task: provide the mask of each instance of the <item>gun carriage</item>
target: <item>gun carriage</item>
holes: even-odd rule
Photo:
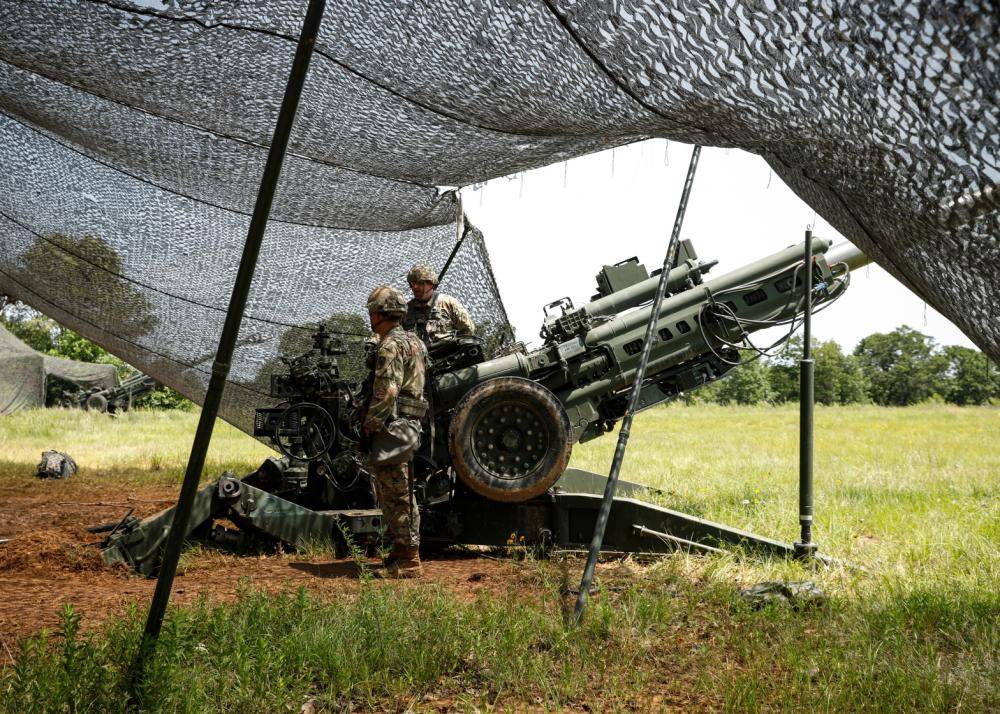
[[[113,414],[131,409],[133,400],[154,390],[160,385],[157,381],[144,374],[138,373],[130,376],[115,387],[107,388],[95,388],[75,394],[66,401],[66,406],[73,406],[92,411]]]
[[[520,348],[487,360],[478,338],[457,338],[432,345],[428,387],[432,410],[415,466],[423,543],[429,547],[455,544],[504,545],[512,532],[529,544],[575,549],[589,543],[606,478],[568,467],[573,445],[607,434],[624,415],[628,391],[633,384],[658,278],[633,258],[600,270],[597,295],[578,308],[566,297],[545,306],[541,347],[530,351]],[[271,375],[271,393],[281,404],[256,410],[254,433],[282,452],[240,480],[228,473],[197,494],[191,530],[228,540],[233,532],[211,526],[214,519],[228,518],[244,532],[260,531],[293,545],[315,540],[377,542],[382,524],[357,425],[364,387],[343,378],[336,358],[347,351],[335,337],[320,327],[310,352],[285,361],[289,373]],[[689,241],[683,241],[674,267],[669,272],[638,408],[647,409],[718,379],[740,364],[743,352],[761,355],[748,336],[767,327],[784,326],[786,340],[801,320],[805,285],[801,247],[793,246],[714,279],[707,276],[718,261],[700,261]],[[605,537],[605,550],[660,552],[679,547],[712,550],[727,542],[791,556],[792,546],[654,505],[655,491],[621,481]],[[143,573],[154,573],[173,515],[170,509],[142,521],[129,516],[111,530],[102,552],[108,562],[125,562]],[[813,304],[821,309],[847,290],[851,270],[869,262],[854,246],[813,239]]]

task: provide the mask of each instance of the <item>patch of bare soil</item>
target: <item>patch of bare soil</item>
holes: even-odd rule
[[[0,570],[0,662],[9,662],[17,640],[57,623],[59,610],[68,602],[84,616],[84,626],[93,628],[109,616],[123,612],[133,600],[145,607],[152,595],[156,580],[137,575],[125,568],[105,566],[97,547],[102,537],[87,532],[86,527],[120,520],[131,507],[140,518],[172,505],[167,488],[131,489],[127,494],[76,487],[61,489],[59,483],[37,482],[37,486],[21,482],[16,489],[0,488],[0,541]],[[243,586],[277,592],[304,587],[318,595],[351,592],[359,586],[359,565],[350,559],[305,558],[284,554],[243,557],[207,550],[178,571],[171,602],[179,605],[205,597],[213,601],[232,601]],[[423,579],[393,584],[400,588],[442,586],[463,599],[474,599],[479,592],[516,587],[532,588],[532,575],[514,562],[452,552],[425,558]]]

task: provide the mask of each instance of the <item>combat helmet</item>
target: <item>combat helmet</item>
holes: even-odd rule
[[[436,286],[439,282],[437,273],[429,266],[425,264],[417,264],[411,268],[407,275],[407,282],[412,284],[418,282],[429,282]]]
[[[375,312],[390,315],[395,315],[402,316],[406,311],[406,306],[404,298],[399,291],[388,285],[383,285],[374,289],[369,295],[366,303],[366,307],[369,312]]]

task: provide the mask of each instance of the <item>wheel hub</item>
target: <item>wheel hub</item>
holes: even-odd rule
[[[520,449],[522,442],[522,435],[520,431],[516,429],[510,428],[505,430],[501,436],[501,444],[504,449],[510,452],[518,451]]]
[[[519,479],[532,472],[539,464],[548,449],[548,434],[539,416],[523,405],[503,404],[486,411],[479,419],[474,429],[473,452],[482,467],[495,476],[504,479]]]

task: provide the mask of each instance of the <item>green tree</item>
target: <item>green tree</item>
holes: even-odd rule
[[[153,390],[135,399],[133,403],[133,407],[155,410],[165,410],[176,409],[186,411],[192,410],[195,406],[193,402],[175,390],[165,385],[160,384]]]
[[[119,377],[125,377],[134,370],[121,360],[111,354],[95,343],[83,337],[74,331],[63,327],[56,337],[50,354],[82,362],[114,364],[118,369]]]
[[[708,384],[700,386],[682,393],[679,398],[681,402],[687,405],[693,405],[711,403],[718,403],[718,393],[721,385],[724,380],[717,380]]]
[[[853,355],[845,355],[838,387],[838,404],[846,404],[867,403],[871,401],[869,394],[870,384],[857,357]]]
[[[0,322],[7,331],[38,352],[50,353],[55,345],[55,338],[61,328],[53,321],[19,303],[6,306],[0,314]],[[27,313],[24,308],[28,309]]]
[[[768,363],[770,368],[768,372],[773,402],[786,402],[797,401],[799,397],[799,365],[803,352],[803,341],[801,335],[795,335],[789,341],[785,349],[781,354],[769,359]]]
[[[889,333],[877,333],[862,339],[853,352],[861,368],[870,380],[870,396],[874,402],[881,405],[902,406],[915,404],[936,396],[944,396],[946,391],[945,376],[948,360],[939,353],[932,338],[904,325]]]
[[[947,401],[959,405],[978,405],[985,404],[1000,394],[997,383],[998,378],[987,356],[980,351],[963,346],[951,345],[944,348],[943,354],[947,362],[946,374],[948,382],[946,396]]]
[[[817,403],[827,405],[867,402],[867,380],[857,360],[851,355],[844,355],[838,343],[832,340],[814,343],[812,354],[815,364],[814,396]]]
[[[844,357],[838,344],[834,341],[820,342],[816,341],[813,346],[812,357],[815,363],[814,382],[814,398],[817,404],[830,405],[838,403],[839,399],[839,385],[843,367]]]
[[[719,381],[716,394],[716,400],[721,404],[753,405],[772,401],[772,391],[768,374],[769,368],[765,361],[758,359],[741,365],[730,371],[728,375]]]
[[[813,340],[812,357],[815,363],[814,384],[814,395],[816,402],[825,405],[858,403],[867,402],[867,381],[856,359],[851,355],[844,355],[838,343],[834,341],[823,341]],[[801,336],[797,335],[790,340],[787,349],[780,355],[771,359],[769,375],[773,400],[777,402],[797,401],[799,397],[800,363],[803,353],[803,341]]]

